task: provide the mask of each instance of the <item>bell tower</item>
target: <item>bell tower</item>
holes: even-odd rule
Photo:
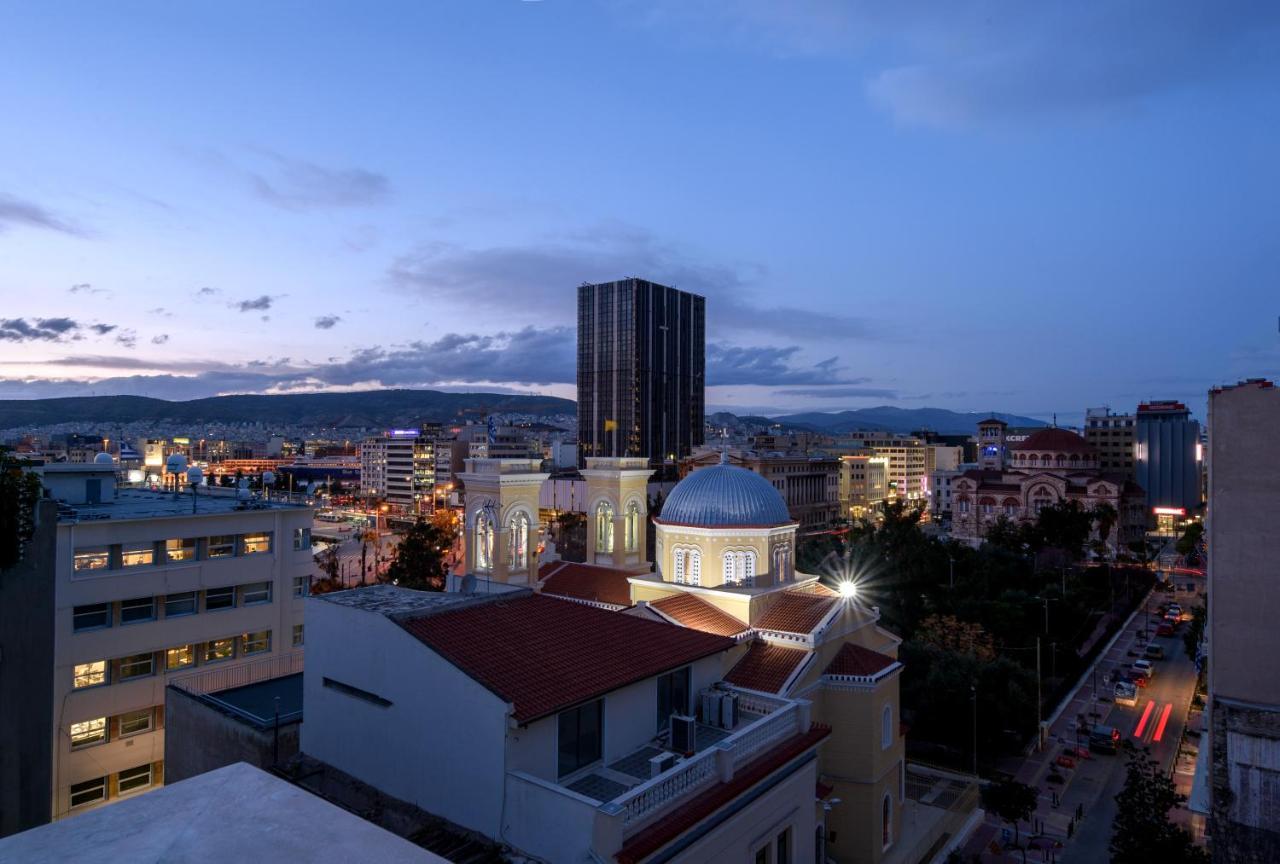
[[[982,421],[978,425],[978,460],[980,467],[984,470],[992,470],[1001,471],[1005,470],[1007,452],[1005,438],[1007,424],[997,418],[993,417]]]
[[[520,459],[477,458],[465,460],[465,471],[459,475],[465,487],[465,574],[492,581],[520,585],[532,584],[537,578],[540,531],[539,516],[539,493],[542,484],[550,475],[541,472],[539,460]]]
[[[587,526],[586,563],[623,568],[646,567],[648,510],[647,481],[653,473],[646,458],[620,457],[591,457],[586,459],[586,467],[580,472],[586,481],[586,506]]]

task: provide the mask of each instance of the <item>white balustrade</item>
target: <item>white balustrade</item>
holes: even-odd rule
[[[304,651],[294,651],[249,662],[208,667],[190,674],[170,678],[169,683],[188,692],[200,694],[210,693],[297,673],[303,671]]]

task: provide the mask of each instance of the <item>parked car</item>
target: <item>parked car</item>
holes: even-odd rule
[[[1164,658],[1164,654],[1162,646],[1155,644],[1148,644],[1144,650],[1145,657],[1150,660],[1159,660]]]
[[[1121,736],[1119,731],[1113,727],[1099,725],[1092,728],[1090,734],[1090,749],[1094,752],[1110,753],[1114,754],[1117,749]]]
[[[1139,670],[1143,672],[1149,677],[1153,677],[1154,673],[1154,666],[1151,660],[1145,658],[1134,661],[1133,666],[1134,670]]]
[[[1116,683],[1114,690],[1114,701],[1116,705],[1136,706],[1137,702],[1137,687],[1134,683],[1127,681],[1121,681]]]
[[[1139,670],[1130,668],[1127,673],[1129,682],[1140,688],[1145,688],[1149,682],[1148,676],[1143,672]]]
[[[1163,637],[1173,636],[1174,632],[1173,625],[1168,622],[1163,622],[1156,628],[1156,636]]]

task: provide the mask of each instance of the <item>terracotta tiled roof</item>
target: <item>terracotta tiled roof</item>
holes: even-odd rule
[[[689,801],[633,836],[614,857],[621,864],[634,864],[645,859],[710,816],[740,795],[779,770],[792,763],[804,764],[806,752],[812,749],[830,734],[831,727],[813,723],[808,732],[786,739],[737,771],[729,783],[720,783]]]
[[[774,601],[765,613],[755,624],[756,629],[808,634],[814,630],[839,601],[837,597],[803,591],[786,591]]]
[[[887,669],[899,661],[889,656],[853,643],[846,642],[824,670],[825,675],[873,676]]]
[[[559,561],[546,564],[540,568],[539,575],[544,593],[584,600],[589,600],[624,607],[632,606],[628,577],[635,573],[609,567]]]
[[[781,647],[761,641],[754,641],[747,652],[724,678],[726,682],[748,689],[769,693],[778,693],[796,668],[811,654],[807,650]]]
[[[1081,436],[1066,429],[1054,427],[1048,427],[1037,431],[1028,436],[1025,440],[1014,445],[1010,449],[1016,451],[1049,451],[1069,453],[1091,454],[1095,449]]]
[[[679,593],[653,602],[649,605],[682,626],[687,627],[722,636],[735,636],[749,629],[749,625],[692,594]]]
[[[516,721],[527,723],[634,682],[657,675],[730,648],[736,643],[726,638],[540,595],[523,595],[519,598],[467,606],[398,622],[408,632],[501,698],[513,704]]]

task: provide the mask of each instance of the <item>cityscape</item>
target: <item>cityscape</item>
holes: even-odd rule
[[[0,87],[0,105],[29,132],[0,142],[0,859],[1,862],[282,860],[311,862],[889,864],[1280,862],[1280,672],[1270,506],[1280,505],[1280,354],[1273,129],[1280,128],[1280,9],[1188,4],[875,7],[837,0],[790,4],[528,0],[504,4],[18,6],[0,14],[0,52],[15,75]]]

